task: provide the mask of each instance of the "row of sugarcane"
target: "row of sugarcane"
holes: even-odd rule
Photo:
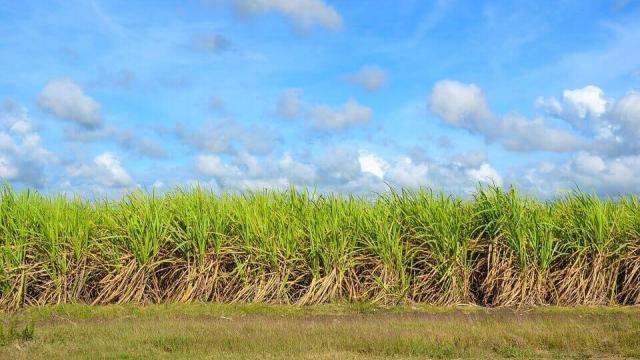
[[[5,184],[0,191],[0,309],[11,310],[33,305],[69,303],[107,304],[112,303],[219,302],[251,302],[297,304],[368,302],[388,305],[405,303],[452,304],[476,304],[486,306],[576,305],[580,304],[627,305],[640,304],[640,201],[633,195],[616,198],[604,198],[576,191],[546,202],[519,194],[514,188],[482,187],[469,197],[456,197],[424,189],[391,191],[369,198],[349,195],[313,193],[307,190],[259,191],[244,193],[216,193],[203,188],[176,189],[165,193],[134,191],[117,200],[86,200],[68,195],[43,195],[31,190],[15,191]]]

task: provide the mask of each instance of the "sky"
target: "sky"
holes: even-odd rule
[[[341,0],[189,0],[173,1],[42,0],[4,1],[0,4],[0,178],[17,188],[32,188],[45,193],[74,193],[86,196],[114,196],[137,188],[165,190],[198,184],[219,191],[285,189],[292,185],[328,192],[375,194],[393,188],[429,188],[464,196],[480,185],[514,186],[534,196],[550,197],[576,189],[612,196],[640,192],[640,3],[634,0],[586,1]]]

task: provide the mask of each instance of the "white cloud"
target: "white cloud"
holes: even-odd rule
[[[339,129],[358,124],[363,124],[368,122],[372,116],[373,112],[371,108],[363,105],[352,99],[350,99],[341,106],[340,108],[336,109],[323,105],[318,105],[314,106],[310,109],[309,116],[312,122],[313,126],[319,129]]]
[[[589,85],[583,88],[563,91],[562,99],[559,100],[553,97],[549,98],[545,98],[541,97],[536,100],[536,106],[552,116],[566,120],[578,128],[587,117],[600,117],[607,109],[608,101],[604,96],[604,92],[598,87],[593,85]]]
[[[261,161],[256,157],[252,155],[245,151],[242,151],[237,154],[237,161],[243,166],[247,169],[247,174],[252,177],[257,177],[264,175],[265,169]]]
[[[453,126],[465,129],[471,133],[483,135],[487,142],[498,142],[508,150],[517,151],[529,151],[540,150],[558,152],[566,152],[583,148],[585,144],[584,140],[577,137],[572,133],[557,129],[547,127],[543,119],[539,118],[531,121],[518,114],[511,114],[501,117],[494,115],[487,104],[484,92],[475,84],[466,84],[450,80],[444,80],[436,83],[432,90],[429,101],[429,106],[432,112],[446,123]]]
[[[99,172],[105,175],[102,181],[110,186],[114,185],[123,186],[130,184],[132,180],[129,174],[122,166],[119,160],[114,153],[107,152],[94,157],[94,163],[99,171]]]
[[[9,158],[0,154],[0,179],[7,180],[14,180],[18,177],[19,173],[18,169],[12,162]]]
[[[480,129],[484,127],[482,121],[488,121],[492,116],[486,101],[484,92],[476,84],[466,84],[452,80],[443,80],[437,82],[432,89],[429,101],[429,106],[431,111],[447,123],[454,126],[470,129]]]
[[[383,159],[379,157],[374,154],[364,151],[360,151],[358,159],[360,165],[360,169],[362,173],[366,173],[371,174],[377,177],[382,179],[389,168],[389,164]]]
[[[570,122],[586,135],[590,136],[588,144],[583,150],[573,154],[570,158],[551,163],[545,162],[523,173],[512,176],[514,181],[538,194],[555,195],[551,190],[571,190],[577,186],[583,190],[594,191],[603,194],[614,194],[624,192],[636,192],[640,190],[640,122],[640,92],[630,91],[618,100],[606,98],[603,91],[593,85],[582,89],[564,91],[562,101],[552,98],[546,99],[542,107],[548,113]]]
[[[590,85],[581,89],[569,90],[565,90],[563,93],[563,99],[567,105],[571,107],[578,117],[584,118],[589,114],[596,117],[602,115],[606,109],[607,101],[604,97],[604,92],[598,87]]]
[[[529,120],[522,116],[516,114],[512,114],[504,117],[495,123],[494,127],[485,131],[485,135],[489,141],[495,141],[501,143],[506,149],[514,151],[531,151],[540,150],[556,152],[568,152],[585,147],[586,145],[585,141],[566,131],[556,129],[547,127],[543,119],[539,118]]]
[[[242,175],[242,172],[236,166],[230,165],[226,163],[219,157],[215,155],[199,155],[195,157],[195,167],[197,171],[204,175],[220,178],[234,177],[238,177]]]
[[[410,157],[404,157],[392,164],[384,175],[385,180],[389,181],[394,185],[405,188],[413,188],[428,185],[428,181],[427,177],[429,169],[428,165],[425,163],[414,163]]]
[[[594,155],[584,152],[580,152],[574,156],[573,163],[574,167],[578,172],[588,174],[595,174],[600,173],[606,169],[606,165],[604,160],[600,156]]]
[[[331,6],[320,0],[233,0],[236,8],[245,14],[263,13],[273,11],[280,12],[289,18],[299,27],[303,29],[308,29],[316,25],[323,26],[332,29],[339,29],[342,25],[342,19],[339,13]]]
[[[620,147],[622,152],[627,153],[635,153],[640,152],[640,92],[636,91],[628,91],[622,98],[615,102],[608,112],[603,115],[603,121],[596,125],[601,129],[607,129],[607,135],[600,137]],[[600,131],[601,136],[603,131]]]
[[[340,106],[336,108],[330,106],[318,104],[309,104],[301,99],[302,90],[297,88],[291,88],[283,90],[276,104],[276,113],[281,117],[288,119],[292,119],[301,117],[311,126],[320,130],[338,130],[355,125],[368,123],[373,114],[373,110],[353,99],[350,99]]]
[[[76,164],[67,167],[67,175],[74,177],[80,177],[90,179],[91,183],[96,183],[108,187],[124,187],[132,185],[132,178],[122,165],[120,160],[113,152],[105,152],[94,157],[90,164]]]
[[[578,188],[585,191],[595,191],[600,194],[636,193],[640,191],[640,155],[623,156],[609,159],[596,155],[581,152],[564,161],[553,163],[544,162],[530,168],[523,174],[514,174],[513,181],[522,188],[541,196],[554,196],[561,192],[566,192]]]
[[[331,147],[325,151],[319,161],[320,168],[324,174],[337,181],[348,181],[353,180],[361,175],[361,166],[358,151],[348,149],[341,147]]]
[[[355,73],[346,77],[347,80],[359,86],[368,91],[375,91],[380,89],[385,86],[388,80],[388,76],[385,70],[379,66],[375,65],[366,65],[362,67]]]
[[[279,161],[278,164],[280,171],[289,179],[294,183],[309,184],[315,183],[317,178],[317,172],[314,166],[297,161],[292,157],[290,153],[286,152]]]
[[[57,163],[57,157],[43,147],[41,138],[34,127],[25,108],[11,100],[5,100],[0,109],[0,179],[15,181],[38,187],[43,187],[45,180],[45,170],[48,166]]]
[[[102,121],[102,117],[100,105],[96,100],[85,94],[82,88],[72,80],[68,79],[59,79],[48,82],[38,96],[38,105],[44,110],[61,119],[72,121],[84,126],[91,127],[98,126]]]
[[[502,186],[503,182],[502,178],[497,171],[497,170],[487,163],[482,163],[479,168],[467,170],[467,173],[471,180],[477,183],[490,184],[494,184],[498,186]]]
[[[487,154],[482,151],[470,151],[461,153],[454,156],[451,160],[455,163],[460,164],[460,166],[474,168],[478,167],[487,161]]]

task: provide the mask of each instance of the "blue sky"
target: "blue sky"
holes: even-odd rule
[[[18,187],[33,187],[45,192],[74,192],[89,195],[118,194],[136,187],[166,189],[198,183],[220,190],[237,191],[262,188],[285,188],[290,184],[330,191],[370,193],[393,187],[428,187],[464,195],[480,183],[513,184],[533,194],[547,197],[576,187],[606,195],[640,191],[640,4],[636,1],[460,1],[212,0],[152,1],[27,1],[3,1],[0,13],[0,178]]]

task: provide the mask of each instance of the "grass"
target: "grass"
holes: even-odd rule
[[[253,192],[241,194],[216,194],[201,188],[179,189],[163,194],[134,191],[120,199],[87,201],[71,196],[45,196],[31,190],[17,192],[5,185],[0,190],[0,310],[12,311],[26,307],[68,303],[119,304],[186,303],[194,302],[295,304],[300,305],[336,303],[409,304],[508,306],[554,305],[640,305],[640,203],[635,195],[613,199],[576,192],[546,202],[520,195],[515,189],[479,188],[470,198],[457,198],[425,189],[393,191],[370,198],[294,190]]]
[[[640,310],[636,307],[576,307],[572,308],[540,307],[526,310],[492,309],[474,306],[435,307],[424,305],[383,307],[370,304],[297,306],[254,304],[213,304],[196,303],[142,306],[130,305],[66,305],[35,307],[3,316],[3,320],[36,325],[30,339],[16,338],[0,347],[0,358],[24,359],[93,358],[185,358],[226,358],[233,359],[256,358],[351,358],[355,359],[414,358],[640,358]]]

